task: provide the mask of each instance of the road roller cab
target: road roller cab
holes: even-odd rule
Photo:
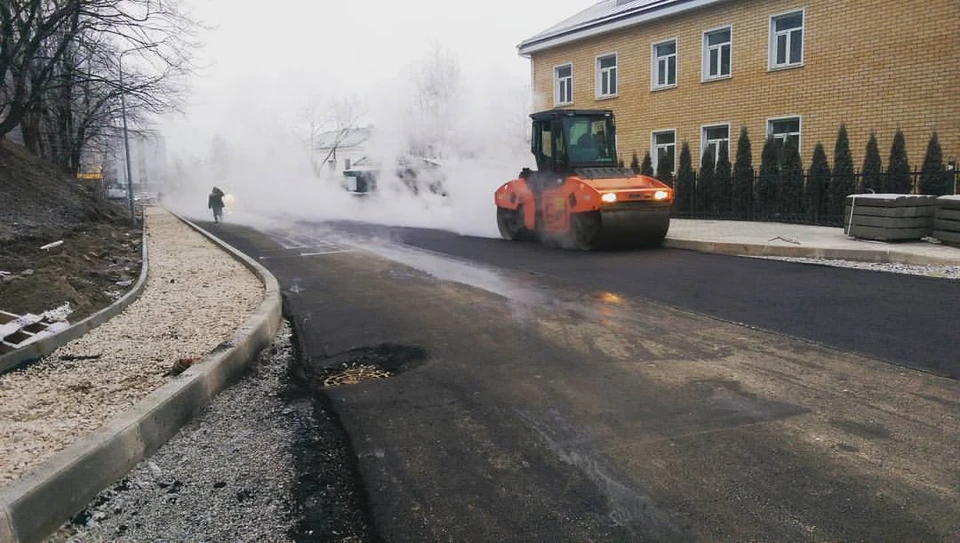
[[[536,160],[537,170],[524,169],[518,178],[502,185],[495,193],[498,226],[503,237],[510,240],[536,237],[587,250],[603,245],[632,246],[657,244],[663,240],[669,226],[669,216],[674,194],[670,187],[651,177],[639,175],[619,166],[613,113],[608,110],[551,110],[532,114],[531,150]]]

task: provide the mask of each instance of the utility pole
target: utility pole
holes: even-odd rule
[[[122,61],[124,56],[128,53],[144,49],[155,48],[157,44],[146,45],[126,50],[121,53],[118,60],[119,77],[121,104],[123,135],[124,144],[127,188],[127,195],[131,224],[136,226],[136,220],[132,184],[132,176],[129,144],[127,119],[125,101],[126,88],[124,87]]]

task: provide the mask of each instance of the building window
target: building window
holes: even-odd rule
[[[787,142],[792,142],[798,150],[800,149],[801,127],[801,122],[800,117],[787,117],[767,120],[767,136],[772,138],[777,142],[784,146]]]
[[[728,77],[731,75],[732,49],[731,27],[705,32],[703,36],[703,79],[705,80]]]
[[[729,123],[720,125],[706,126],[702,128],[701,157],[709,151],[712,155],[715,164],[718,159],[721,149],[726,150],[729,154]]]
[[[596,72],[597,76],[596,87],[596,96],[600,98],[617,96],[617,54],[613,54],[600,56],[596,60]]]
[[[665,88],[676,86],[677,76],[677,39],[667,40],[653,45],[652,80],[652,89]]]
[[[655,172],[658,171],[659,165],[662,162],[669,164],[671,173],[675,172],[675,159],[676,139],[674,130],[665,130],[652,133],[652,137],[651,146],[654,151],[652,154],[652,164]]]
[[[802,10],[781,15],[770,17],[770,29],[769,58],[768,63],[770,69],[788,67],[801,65],[803,61],[803,36],[804,14]]]
[[[563,65],[555,67],[554,92],[554,101],[555,105],[564,105],[573,103],[572,86],[572,64]]]

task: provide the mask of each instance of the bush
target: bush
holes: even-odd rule
[[[829,181],[827,199],[826,214],[840,217],[844,212],[845,200],[847,196],[856,192],[856,182],[847,132],[845,125],[840,125],[834,151],[834,167]]]
[[[806,185],[806,209],[808,219],[817,222],[824,213],[833,213],[826,210],[827,192],[831,174],[823,145],[818,142],[814,151]]]
[[[732,181],[731,174],[732,165],[729,160],[728,144],[722,143],[719,148],[716,166],[714,173],[714,190],[715,202],[714,206],[718,213],[723,217],[729,216],[731,209]]]
[[[634,174],[639,174],[640,170],[639,159],[636,151],[633,151],[630,167]]]
[[[781,212],[793,216],[803,213],[803,173],[802,160],[798,148],[792,140],[788,140],[783,149],[780,173],[781,195]]]
[[[904,137],[902,131],[898,128],[895,134],[890,154],[887,173],[887,185],[884,190],[894,193],[903,194],[911,193],[911,188],[910,169],[906,152]]]
[[[716,207],[716,203],[714,197],[714,155],[709,147],[703,155],[697,181],[697,204],[698,208],[701,212],[713,215],[717,214]]]
[[[875,133],[872,131],[866,147],[864,162],[861,171],[863,181],[862,192],[883,192],[884,188],[884,183],[882,183],[881,173],[882,165]]]
[[[767,137],[762,150],[756,201],[759,214],[761,218],[766,219],[772,216],[777,210],[777,200],[779,185],[779,156],[778,145],[773,138]]]
[[[920,184],[920,192],[924,194],[936,195],[938,196],[948,194],[952,192],[948,177],[945,170],[942,158],[942,151],[935,131],[929,140],[922,168]]]
[[[737,147],[736,159],[733,171],[733,178],[731,192],[731,211],[735,217],[748,218],[752,215],[753,199],[754,170],[752,166],[752,157],[751,146],[746,127],[742,127],[740,134]]]
[[[696,175],[692,168],[692,161],[691,154],[688,143],[685,140],[682,144],[679,160],[674,207],[677,211],[693,213],[694,211],[693,205],[694,203],[693,197],[696,180]]]
[[[659,161],[657,167],[656,178],[667,185],[672,186],[674,181],[672,170],[674,165],[666,161]]]
[[[643,175],[653,177],[654,175],[650,153],[646,152],[643,159],[642,163],[640,167],[640,173]]]

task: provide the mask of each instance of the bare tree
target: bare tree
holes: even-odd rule
[[[180,79],[190,71],[189,56],[194,44],[188,41],[197,25],[179,11],[175,0],[3,0],[0,4],[0,138],[17,126],[21,126],[26,146],[36,154],[49,158],[69,170],[77,169],[84,148],[96,141],[101,145],[117,131],[113,129],[120,114],[120,97],[125,98],[128,119],[141,120],[146,114],[160,112],[177,106],[184,90]]]
[[[456,57],[443,50],[437,43],[422,59],[415,73],[415,98],[409,115],[408,128],[409,152],[415,155],[427,157],[435,157],[439,155],[450,128],[450,119],[454,117],[452,109],[458,103],[462,89],[460,65]]]

